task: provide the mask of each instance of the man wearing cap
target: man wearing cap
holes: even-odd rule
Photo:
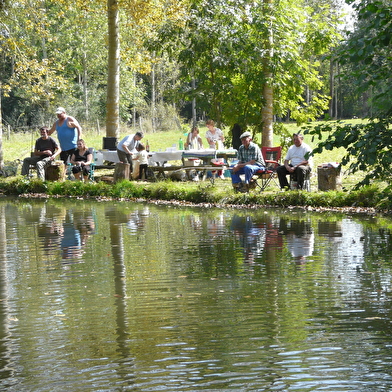
[[[80,125],[76,119],[70,116],[67,116],[65,109],[62,106],[56,109],[56,114],[58,119],[52,126],[48,133],[49,136],[56,130],[61,149],[60,158],[66,165],[68,160],[71,156],[77,147],[77,141],[81,138],[81,134],[82,130]]]
[[[248,132],[243,132],[240,137],[242,145],[239,147],[237,157],[239,162],[233,167],[231,176],[232,178],[232,184],[235,191],[243,191],[247,192],[249,189],[249,185],[253,176],[255,172],[266,166],[259,146],[251,141],[251,134]],[[245,183],[242,183],[240,175],[245,174]]]

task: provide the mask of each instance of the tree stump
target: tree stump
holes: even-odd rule
[[[332,167],[318,167],[318,189],[322,191],[335,190],[341,190],[342,188],[340,173],[340,166],[336,167],[338,168]]]
[[[114,182],[117,182],[125,179],[129,180],[130,176],[130,165],[129,163],[125,163],[119,162],[121,163],[116,163],[114,173]]]
[[[64,161],[57,161],[53,162],[45,168],[45,180],[50,181],[64,181],[65,177],[65,166],[63,162]]]

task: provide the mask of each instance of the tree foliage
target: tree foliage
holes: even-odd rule
[[[153,116],[151,107],[169,108],[178,110],[187,102],[196,99],[199,114],[213,118],[224,125],[239,123],[258,134],[268,122],[265,117],[293,118],[300,122],[318,117],[326,107],[328,90],[325,76],[326,56],[337,43],[339,16],[335,2],[330,0],[238,0],[165,0],[116,0],[119,13],[119,34],[116,38],[121,45],[119,57],[119,99],[109,98],[115,105],[109,109],[124,123],[136,115]],[[8,2],[7,12],[1,17],[0,76],[5,95],[3,105],[6,120],[15,127],[19,124],[35,125],[52,120],[54,107],[61,105],[83,122],[105,117],[108,113],[106,107],[106,92],[115,84],[107,76],[113,71],[108,65],[108,47],[113,47],[108,35],[107,0],[21,0],[16,2]],[[154,84],[150,75],[153,66],[155,71]],[[115,121],[113,132],[117,132],[118,126]]]
[[[390,97],[392,85],[392,7],[389,1],[370,1],[364,0],[357,6],[358,16],[358,25],[338,51],[338,60],[351,70],[350,79],[355,81],[355,88],[359,93],[371,90],[372,94],[369,99],[374,111],[368,123],[356,126],[337,124],[336,126],[329,124],[316,127],[310,133],[316,135],[320,139],[325,139],[314,151],[318,153],[325,149],[329,150],[343,146],[347,150],[342,162],[349,165],[351,172],[362,170],[367,173],[364,179],[358,183],[357,187],[368,184],[375,179],[390,180],[391,176],[390,168],[392,161],[391,153],[392,147],[391,131],[392,111],[392,103]]]
[[[77,0],[70,2],[62,0],[31,1],[22,0],[8,4],[7,10],[2,13],[0,24],[0,79],[2,83],[4,96],[3,107],[6,121],[16,127],[20,124],[41,124],[48,121],[46,117],[52,118],[53,108],[60,105],[66,107],[69,112],[83,121],[106,116],[106,100],[108,69],[108,39],[107,2],[103,0]],[[181,9],[183,2],[165,1],[135,1],[123,0],[118,2],[120,15],[121,56],[120,61],[121,70],[119,111],[122,121],[127,121],[130,116],[129,108],[137,101],[136,97],[140,95],[140,84],[134,82],[136,72],[141,74],[150,72],[152,61],[146,42],[163,23],[183,20]]]
[[[322,58],[337,41],[339,35],[337,29],[338,17],[332,10],[329,2],[315,2],[292,0],[272,1],[258,0],[254,2],[223,0],[192,0],[186,26],[181,31],[163,32],[162,41],[170,40],[176,47],[174,54],[178,57],[184,81],[190,86],[192,79],[196,80],[196,89],[189,88],[183,91],[187,100],[196,99],[200,110],[219,123],[232,125],[237,123],[254,130],[255,134],[261,131],[264,123],[263,110],[267,104],[265,85],[270,85],[273,92],[273,113],[278,116],[289,116],[301,122],[310,118],[315,118],[325,110],[328,100],[320,73]],[[305,90],[311,91],[307,98]]]

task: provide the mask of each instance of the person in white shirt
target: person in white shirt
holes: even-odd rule
[[[215,122],[211,119],[206,121],[206,125],[208,129],[206,133],[206,137],[209,147],[209,148],[216,149],[216,145],[217,143],[220,147],[218,148],[223,148],[224,137],[223,133],[221,129],[215,127]]]
[[[133,160],[138,160],[139,164],[139,175],[138,179],[141,180],[144,172],[145,177],[144,177],[146,181],[147,179],[148,157],[148,153],[145,148],[143,144],[139,142],[137,148],[137,153]]]
[[[125,137],[118,143],[117,148],[117,154],[120,162],[126,163],[130,163],[130,173],[132,173],[133,168],[132,155],[137,152],[137,147],[139,142],[144,136],[143,132],[139,131],[134,134],[129,135]]]
[[[304,181],[311,171],[313,162],[311,154],[312,150],[309,145],[303,142],[304,138],[303,134],[293,134],[293,145],[288,150],[284,161],[284,165],[278,167],[277,172],[281,189],[289,189],[289,184],[287,178],[288,174],[293,175],[296,177],[298,189],[304,189]]]

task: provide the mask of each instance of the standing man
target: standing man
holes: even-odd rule
[[[61,149],[62,150],[60,156],[61,160],[63,160],[64,164],[67,164],[68,160],[71,156],[77,147],[77,142],[81,137],[82,129],[80,125],[76,119],[70,116],[67,116],[65,109],[62,107],[57,108],[56,113],[58,119],[52,126],[48,133],[50,135],[56,130]]]
[[[57,155],[58,155],[62,152],[57,143],[53,138],[48,136],[48,127],[41,127],[40,130],[41,137],[37,139],[35,144],[34,155],[30,157],[27,157],[23,160],[23,164],[21,172],[22,175],[25,176],[29,175],[30,165],[34,165],[37,170],[37,177],[42,180],[45,180],[45,168],[49,165],[51,161],[55,160]]]
[[[132,173],[133,167],[132,159],[132,155],[137,153],[137,147],[139,142],[143,137],[144,135],[142,131],[139,131],[134,134],[129,135],[125,137],[118,143],[117,148],[117,154],[120,162],[126,163],[130,163],[130,173]]]
[[[312,151],[309,145],[303,142],[304,136],[298,133],[293,134],[293,145],[289,148],[284,161],[284,165],[278,167],[277,172],[281,189],[289,189],[290,187],[286,176],[293,173],[296,177],[298,189],[303,189],[304,185],[304,181],[308,176],[310,174],[313,162],[313,159],[310,155]]]
[[[232,184],[235,191],[249,191],[249,184],[255,172],[261,169],[266,167],[261,151],[258,145],[251,141],[251,134],[248,132],[244,132],[240,137],[242,145],[239,147],[237,156],[238,158],[238,162],[233,168],[231,176],[232,178]],[[245,173],[245,182],[243,185],[240,175]]]

